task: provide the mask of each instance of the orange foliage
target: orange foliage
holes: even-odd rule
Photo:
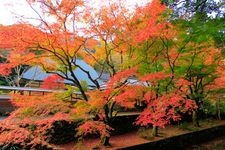
[[[11,100],[16,107],[17,105],[17,109],[11,113],[9,117],[8,117],[0,123],[0,147],[3,146],[7,149],[10,149],[10,147],[17,146],[18,148],[35,149],[47,149],[52,147],[48,142],[48,138],[52,135],[48,135],[49,131],[51,131],[55,122],[63,120],[70,121],[70,117],[69,113],[71,108],[69,104],[59,100],[55,94],[49,94],[41,96],[40,95],[32,96],[23,95],[17,94],[11,94]]]
[[[57,95],[53,94],[48,94],[40,96],[41,95],[32,96],[16,94],[11,94],[11,99],[12,103],[19,108],[11,114],[10,117],[27,117],[32,116],[41,117],[46,116],[57,113],[57,112],[68,113],[70,112],[70,104],[62,101],[57,98]]]
[[[223,76],[216,78],[211,84],[207,85],[206,89],[211,90],[215,90],[224,89],[225,87],[225,77]]]
[[[130,85],[127,81],[128,78],[135,75],[137,70],[137,67],[133,67],[135,68],[128,69],[117,73],[115,76],[111,77],[105,90],[102,91],[97,89],[97,90],[88,91],[87,93],[89,97],[87,104],[79,104],[83,106],[76,109],[77,113],[81,112],[79,111],[86,112],[91,112],[89,109],[93,109],[92,110],[93,113],[93,111],[103,118],[109,114],[104,114],[104,107],[110,103],[115,103],[126,108],[130,107],[134,107],[134,105],[137,99],[142,97],[142,87],[138,85]]]
[[[136,38],[137,42],[141,42],[145,41],[151,37],[159,36],[163,34],[168,26],[170,26],[170,24],[164,20],[163,19],[162,15],[165,11],[166,10],[166,6],[161,3],[160,0],[152,0],[152,1],[148,3],[149,4],[145,6],[137,9],[135,16],[135,19],[137,23],[134,25],[137,25]]]
[[[179,79],[175,81],[175,85],[176,85],[178,91],[176,91],[181,93],[179,94],[185,94],[186,95],[190,94],[189,90],[189,86],[193,84],[189,81],[182,78],[179,78]]]
[[[168,77],[172,77],[171,76],[170,74],[167,74],[163,72],[157,72],[155,73],[150,73],[143,77],[141,77],[141,81],[158,82],[157,81],[164,79]]]
[[[39,39],[40,39],[38,36],[41,32],[30,25],[26,24],[15,24],[17,25],[7,26],[2,26],[0,29],[0,42],[1,40],[0,48],[4,49],[7,53],[7,55],[6,59],[7,59],[6,63],[1,64],[1,69],[5,69],[6,70],[2,72],[7,72],[5,71],[20,65],[28,65],[33,63],[35,55],[31,50],[32,49],[34,45],[33,44]]]
[[[122,83],[127,81],[128,79],[129,78],[135,76],[137,73],[138,67],[132,67],[132,68],[121,71],[116,74],[110,78],[110,79],[107,84],[107,88],[106,92],[108,90],[113,90],[111,89],[117,87],[122,81]]]
[[[5,63],[7,64],[2,63],[1,65],[0,63],[0,75],[5,76],[9,75],[11,72],[12,67],[13,68],[12,64]]]
[[[93,90],[95,91],[89,91],[88,93],[89,97],[89,101],[88,102],[91,106],[92,107],[96,108],[101,110],[101,108],[102,110],[107,101],[106,100],[103,96],[103,91],[97,90]]]
[[[12,146],[17,146],[18,148],[35,149],[51,149],[54,147],[48,143],[47,140],[48,138],[46,134],[49,130],[51,130],[55,121],[66,120],[68,120],[68,115],[60,113],[58,113],[50,117],[43,119],[43,120],[39,118],[41,120],[35,120],[35,118],[27,118],[19,120],[11,116],[6,119],[0,123],[0,146],[4,146],[4,148],[8,149]]]
[[[131,86],[127,85],[129,86],[125,87],[115,96],[113,101],[117,104],[125,108],[133,108],[135,105],[137,101],[142,100],[144,92],[144,90],[143,92],[144,87],[137,85],[129,85]]]
[[[88,52],[82,56],[86,61],[96,65],[103,64],[110,67],[113,66],[117,67],[124,62],[123,61],[126,52],[131,44],[133,39],[130,37],[133,33],[132,27],[130,25],[130,21],[132,14],[126,6],[121,0],[117,0],[119,1],[114,1],[109,3],[109,5],[103,3],[101,7],[96,10],[90,10],[89,14],[84,18],[87,20],[89,29],[88,34],[95,35],[96,39],[100,39],[98,45],[95,44],[94,53]],[[113,75],[116,73],[109,72]]]

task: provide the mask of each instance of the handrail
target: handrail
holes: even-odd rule
[[[64,92],[64,90],[52,90],[48,89],[38,88],[24,87],[19,87],[5,86],[0,86],[0,90],[5,90],[18,91],[22,91],[37,92],[46,92],[50,93],[55,92]],[[82,93],[78,92],[73,92],[73,94],[78,94],[78,95]]]
[[[19,87],[5,86],[0,86],[0,90],[6,90],[21,91],[26,91],[41,92],[62,92],[62,90],[52,90],[40,88],[36,88],[26,87]]]
[[[0,100],[5,99],[10,99],[10,96],[8,95],[0,95]]]

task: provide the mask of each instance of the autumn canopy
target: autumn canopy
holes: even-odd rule
[[[24,70],[33,66],[39,66],[43,71],[52,75],[42,83],[41,88],[54,89],[64,89],[66,94],[79,91],[81,94],[70,113],[85,120],[78,129],[81,136],[94,132],[98,132],[104,145],[108,144],[111,130],[110,123],[119,111],[134,110],[138,108],[141,112],[134,125],[149,127],[153,127],[153,136],[157,135],[158,127],[163,128],[170,123],[182,120],[183,116],[192,115],[194,124],[198,126],[198,115],[201,111],[205,99],[210,99],[212,93],[217,93],[225,87],[224,73],[224,46],[219,46],[215,36],[220,34],[224,25],[198,11],[189,18],[184,17],[174,10],[169,1],[152,0],[144,5],[131,9],[126,6],[125,0],[115,1],[103,4],[97,8],[93,8],[86,0],[25,0],[31,9],[37,14],[38,26],[27,23],[24,17],[21,22],[7,26],[0,26],[0,46],[1,50],[0,57],[5,60],[0,64],[0,76],[7,77],[16,73],[15,69],[20,66]],[[84,73],[94,85],[94,89],[89,90],[86,83],[80,80],[74,70],[78,68]],[[97,78],[93,78],[87,69],[76,62],[81,59],[91,66],[99,73]],[[52,94],[45,103],[51,103],[54,95],[59,102],[65,102],[65,95]],[[110,76],[103,89],[99,82],[99,78],[105,74]],[[73,86],[62,84],[65,79],[71,82]],[[17,77],[21,77],[23,71],[17,71]],[[21,80],[17,80],[17,86],[23,85]],[[31,106],[21,104],[23,108]],[[16,104],[24,103],[19,102],[17,97]],[[90,119],[89,114],[95,117]],[[203,24],[203,27],[196,27]]]

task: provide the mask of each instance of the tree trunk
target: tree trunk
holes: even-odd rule
[[[151,133],[153,137],[157,137],[158,135],[158,126],[153,126],[152,131],[152,133]]]
[[[109,119],[112,119],[113,117],[113,109],[115,105],[115,102],[112,102],[109,107],[108,109],[109,111],[108,110],[109,115],[108,113],[109,116]]]
[[[111,117],[110,119],[109,114],[109,108],[107,104],[104,106],[104,111],[105,115],[104,122],[105,124],[109,125]],[[110,136],[105,136],[101,137],[101,139],[100,144],[104,146],[108,146],[111,144],[109,142]]]
[[[219,106],[220,100],[219,98],[217,102],[216,100],[216,111],[218,119],[219,120],[221,120],[221,111]]]
[[[86,95],[85,91],[81,88],[79,88],[82,96],[86,102],[87,101],[88,101],[87,95]]]
[[[197,111],[193,111],[192,116],[193,125],[196,127],[200,127],[198,118],[198,114]]]
[[[104,146],[109,146],[110,145],[109,142],[110,137],[109,136],[105,136],[101,138],[101,144]]]

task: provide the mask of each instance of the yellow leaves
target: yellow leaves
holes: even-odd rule
[[[96,91],[90,91],[88,92],[89,100],[90,101],[88,101],[92,108],[95,109],[102,109],[106,103],[106,101],[103,97],[102,91],[98,90],[94,90]]]
[[[93,38],[93,41],[92,39],[86,47],[85,45],[86,50],[85,51],[81,51],[82,54],[81,54],[84,60],[89,64],[93,66],[99,62],[104,61],[106,58],[107,54],[107,50],[105,46],[104,42],[100,41],[95,41]]]
[[[15,54],[10,56],[10,59],[15,60],[13,59],[17,60],[15,59],[20,60],[21,56],[21,54],[17,53]]]
[[[21,107],[34,106],[38,103],[44,103],[48,101],[48,102],[53,101],[59,101],[59,100],[55,95],[54,93],[50,94],[42,95],[42,91],[40,94],[40,92],[38,93],[37,91],[36,95],[28,96],[30,95],[22,95],[18,93],[15,94],[13,93],[10,94],[11,99],[13,103],[17,106]]]
[[[35,58],[35,54],[33,53],[24,51],[24,52],[13,51],[8,57],[7,60],[8,58],[9,63],[10,63],[15,66],[22,64],[24,65],[27,64],[27,65],[31,64],[34,58]]]
[[[78,100],[74,106],[75,111],[75,115],[80,116],[81,115],[85,115],[89,113],[91,109],[91,105],[87,102],[83,100]]]
[[[89,100],[88,101],[80,100],[76,102],[75,107],[75,112],[76,114],[74,115],[84,115],[82,116],[88,115],[88,117],[90,113],[96,114],[97,112],[98,114],[104,111],[103,110],[104,105],[106,105],[106,102],[102,95],[102,92],[99,90],[95,90],[93,91],[88,91],[87,94],[89,98]]]
[[[43,57],[42,56],[39,60],[41,61],[38,63],[42,64],[43,67],[44,65],[44,70],[53,71],[57,69],[57,63],[53,60],[49,58]]]
[[[95,56],[98,56],[100,60],[101,59],[105,59],[105,58],[107,54],[107,50],[105,49],[105,45],[102,45],[95,48]]]

